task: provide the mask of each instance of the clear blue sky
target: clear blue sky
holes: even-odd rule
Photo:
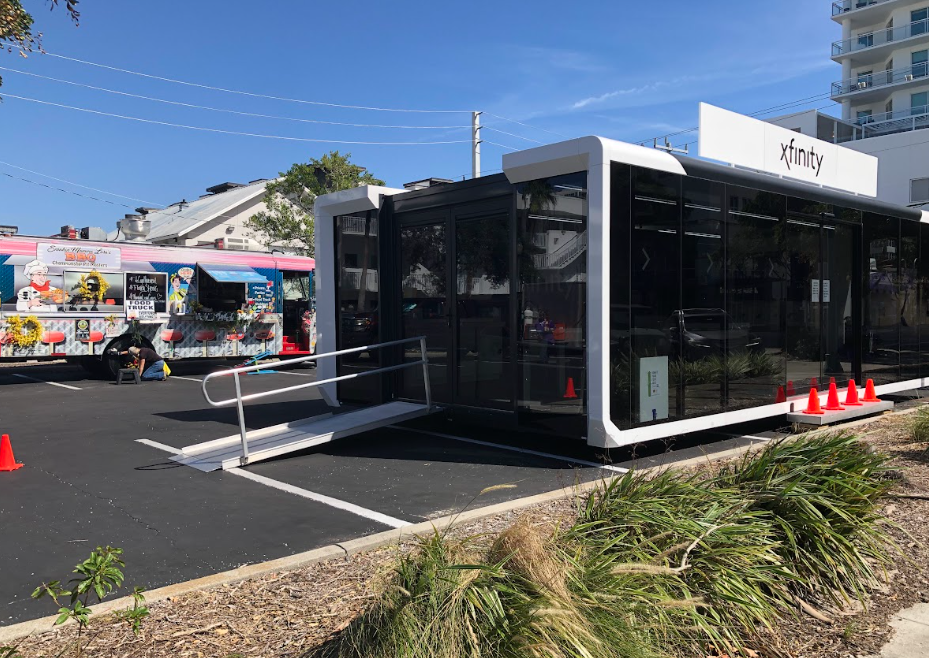
[[[633,142],[695,126],[699,100],[746,113],[826,92],[841,69],[829,60],[830,42],[840,37],[827,0],[608,2],[370,2],[163,0],[156,2],[81,0],[82,24],[76,29],[61,10],[48,11],[44,0],[22,0],[35,15],[48,52],[141,72],[256,93],[344,104],[417,109],[484,110],[571,137],[592,133]],[[337,148],[394,186],[429,176],[458,178],[470,173],[469,144],[398,146],[317,144],[210,133],[94,115],[10,98],[8,94],[147,119],[241,132],[334,140],[423,142],[469,139],[470,129],[412,130],[334,126],[241,116],[151,102],[3,71],[0,92],[0,160],[58,178],[163,205],[199,196],[211,184],[271,177],[295,163]],[[349,110],[233,95],[143,78],[35,53],[26,59],[0,52],[0,66],[85,84],[191,104],[295,118],[370,124],[461,126],[471,123],[467,114],[419,114]],[[0,224],[18,225],[23,233],[49,234],[63,225],[112,227],[129,210],[0,176]],[[101,194],[0,165],[0,171],[134,207],[141,203]],[[558,136],[484,115],[485,124],[541,142],[558,141]],[[486,130],[485,139],[519,149],[534,145],[530,141]],[[499,169],[502,147],[483,145],[484,172]],[[800,108],[828,106],[828,100],[817,100]],[[694,133],[673,139],[676,144],[694,140]]]

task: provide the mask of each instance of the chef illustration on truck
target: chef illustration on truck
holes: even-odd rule
[[[16,308],[17,312],[55,312],[59,310],[56,304],[63,302],[64,293],[59,289],[52,287],[48,275],[49,269],[47,265],[38,260],[33,260],[25,264],[23,272],[25,277],[30,280],[30,284],[17,292]]]

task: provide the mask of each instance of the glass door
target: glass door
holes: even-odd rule
[[[456,271],[454,328],[455,332],[455,403],[463,405],[489,409],[514,410],[514,365],[512,347],[514,321],[511,296],[511,226],[507,209],[479,217],[463,218],[456,212],[455,233],[455,253]]]
[[[399,236],[401,306],[401,338],[426,337],[432,400],[438,403],[452,403],[452,373],[450,361],[451,333],[451,313],[449,277],[447,218],[422,223],[400,223]],[[424,378],[421,368],[402,369],[398,395],[403,399],[425,400]],[[420,344],[410,343],[402,347],[406,361],[420,360]]]

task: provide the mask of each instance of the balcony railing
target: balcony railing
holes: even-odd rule
[[[344,216],[339,219],[341,219],[343,232],[352,234],[365,235],[366,222],[366,218],[348,216]],[[369,228],[369,236],[377,236],[377,220],[371,220]]]
[[[884,113],[861,119],[847,131],[841,131],[836,139],[836,143],[844,143],[863,139],[919,130],[929,128],[929,106],[922,106],[900,111]]]
[[[586,252],[588,243],[586,230],[576,235],[568,241],[553,253],[540,254],[533,256],[533,260],[535,267],[542,270],[557,269],[562,269],[570,264],[582,254]]]
[[[891,0],[840,0],[832,3],[832,15],[835,16],[854,10],[890,1]]]
[[[882,71],[832,83],[832,93],[833,97],[911,81],[929,76],[929,62],[923,62],[912,66],[896,69]]]
[[[832,48],[833,57],[878,47],[890,43],[898,42],[916,36],[929,34],[929,19],[925,19],[894,28],[885,28],[845,40],[834,42]]]

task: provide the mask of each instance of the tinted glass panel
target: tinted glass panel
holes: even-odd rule
[[[456,226],[457,328],[457,403],[492,408],[511,409],[513,385],[510,351],[510,259],[510,229],[509,216],[505,215],[458,222]]]
[[[611,296],[610,305],[610,349],[609,353],[611,374],[611,418],[616,427],[625,428],[631,427],[632,396],[632,339],[629,302],[630,286],[631,184],[632,167],[614,162],[611,167],[610,248],[611,263],[609,271]]]
[[[737,357],[731,357],[728,373],[729,409],[735,409],[767,404],[776,399],[777,387],[786,385],[785,315],[789,270],[785,246],[785,228],[786,198],[781,195],[728,186],[729,203],[727,253],[727,306],[731,322],[730,331],[740,346]]]
[[[901,376],[903,380],[919,378],[919,331],[918,327],[920,322],[918,292],[919,232],[920,224],[912,221],[900,220],[901,231],[899,272],[900,296],[899,302],[900,308],[900,354]]]
[[[898,270],[899,266],[899,220],[866,213],[863,228],[863,252],[864,268],[863,297],[862,366],[864,378],[873,378],[876,384],[893,382],[899,375],[899,331],[901,319],[898,302],[899,288]]]
[[[586,172],[522,183],[517,189],[518,309],[522,316],[521,330],[518,334],[518,355],[521,371],[520,397],[521,423],[564,434],[580,436],[586,432],[586,348],[587,232],[587,177]]]
[[[337,345],[338,350],[380,343],[378,267],[378,220],[374,212],[350,216],[337,217],[335,234],[337,261],[337,301],[340,312],[340,327]],[[377,375],[339,382],[339,397],[344,400],[375,402],[380,399],[380,379]],[[353,374],[379,367],[381,355],[376,351],[344,356],[338,359],[338,376]],[[369,267],[359,267],[359,263],[370,263]]]
[[[400,267],[402,294],[402,338],[425,336],[428,350],[430,380],[433,400],[441,402],[450,400],[448,361],[450,316],[447,300],[447,252],[445,223],[409,226],[400,228]],[[421,400],[425,398],[423,372],[418,368],[409,368],[402,371],[401,396]],[[411,343],[403,347],[407,362],[421,359],[419,344]]]
[[[787,372],[788,390],[805,393],[811,385],[818,385],[822,375],[822,363],[823,357],[821,337],[821,277],[820,228],[823,212],[832,210],[828,206],[800,199],[788,198],[788,211],[786,225],[786,241],[789,276],[785,315],[786,319]]]
[[[680,205],[681,176],[639,168],[633,170],[631,245],[630,254],[630,319],[631,361],[629,368],[631,382],[632,420],[634,424],[677,419],[683,416],[680,368],[672,367],[680,353],[681,265],[681,209]],[[649,377],[657,377],[660,381],[654,396],[649,383]]]
[[[681,392],[684,415],[689,417],[721,412],[726,406],[726,372],[730,350],[740,356],[747,348],[747,336],[731,323],[725,308],[726,241],[723,210],[724,188],[723,184],[686,177],[683,182],[681,273],[681,305],[678,326],[671,335],[672,349],[676,360],[671,364]]]

